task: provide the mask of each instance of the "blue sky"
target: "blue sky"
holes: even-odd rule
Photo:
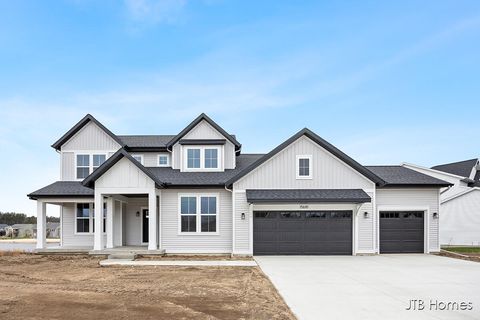
[[[480,86],[480,1],[301,1],[287,1],[155,0],[104,1],[73,0],[69,1],[0,1],[0,153],[0,170],[2,181],[0,188],[0,211],[35,212],[35,203],[26,198],[25,194],[59,179],[59,158],[50,145],[87,113],[91,113],[116,134],[175,134],[200,113],[204,111],[227,130],[237,135],[245,152],[267,152],[303,127],[309,127],[363,164],[397,164],[405,161],[427,166],[447,162],[478,157],[480,148],[478,129]]]

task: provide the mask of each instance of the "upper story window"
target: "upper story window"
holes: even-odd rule
[[[220,147],[215,147],[209,146],[207,147],[190,147],[186,148],[186,157],[185,166],[186,170],[213,170],[221,168],[220,151]]]
[[[106,154],[76,154],[76,179],[83,179],[85,178],[102,164],[106,161]]]
[[[180,203],[179,232],[187,234],[191,233],[200,234],[208,234],[217,233],[218,229],[218,195],[182,195],[180,198]]]
[[[170,166],[169,165],[169,158],[167,154],[160,154],[158,157],[158,165],[162,167]]]
[[[299,155],[298,157],[297,155],[296,172],[296,178],[299,179],[312,179],[312,156],[310,155]]]
[[[140,163],[143,164],[143,155],[135,154],[131,156],[133,157],[133,158]]]

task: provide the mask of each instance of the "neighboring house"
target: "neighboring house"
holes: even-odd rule
[[[207,116],[202,114],[176,135],[115,135],[91,115],[86,116],[51,146],[61,155],[60,180],[29,194],[30,199],[37,200],[38,248],[45,248],[45,227],[46,203],[59,205],[61,209],[61,244],[62,248],[87,247],[98,253],[105,249],[123,246],[146,246],[148,250],[163,250],[167,253],[226,253],[246,255],[259,254],[361,254],[439,251],[438,222],[440,189],[451,184],[400,166],[363,166],[310,130],[304,128],[266,154],[245,154],[235,136],[226,131]],[[259,140],[263,133],[258,129]]]
[[[0,236],[5,236],[6,234],[6,228],[9,226],[6,224],[0,224]]]
[[[450,182],[452,186],[442,189],[441,196],[441,206],[440,241],[441,245],[480,245],[480,172],[479,159],[471,159],[463,161],[434,166],[431,168],[427,168],[411,164],[402,164],[406,167],[431,176],[440,179]]]
[[[49,238],[59,238],[60,236],[60,223],[56,222],[47,222],[46,225],[46,237]]]
[[[36,236],[37,228],[36,224],[15,224],[6,228],[6,235],[13,238],[32,238]]]

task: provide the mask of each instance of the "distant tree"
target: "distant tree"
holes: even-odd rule
[[[22,213],[6,212],[4,213],[0,212],[0,224],[6,224],[10,225],[17,224],[36,224],[36,218],[35,216],[31,216],[27,217],[26,215]],[[57,217],[51,217],[47,216],[46,219],[47,222],[60,222],[60,219]]]

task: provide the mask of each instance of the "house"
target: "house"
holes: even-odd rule
[[[406,167],[442,180],[450,182],[452,186],[442,189],[441,196],[441,208],[440,241],[441,245],[480,245],[480,171],[479,159],[478,158],[434,166],[431,168],[427,168],[412,164],[403,164]]]
[[[439,251],[438,225],[440,190],[451,183],[399,166],[363,166],[307,128],[301,130],[266,154],[242,153],[242,146],[235,135],[229,133],[205,114],[201,114],[176,135],[116,135],[91,115],[85,116],[52,145],[60,157],[61,179],[27,195],[37,202],[37,249],[45,248],[45,219],[47,203],[60,206],[61,248],[86,247],[94,253],[121,246],[145,246],[145,250],[179,254],[203,254],[226,253],[238,255],[299,254],[332,254],[345,255],[412,252],[426,253]],[[259,135],[268,133],[259,128]]]
[[[60,223],[56,222],[47,222],[46,225],[46,237],[49,238],[59,238],[60,236]]]
[[[9,226],[6,224],[0,224],[0,236],[5,236],[6,234],[6,228]]]
[[[15,224],[11,226],[10,226],[5,229],[6,231],[6,236],[12,237],[13,238],[32,238],[36,236],[37,228],[35,224]]]

